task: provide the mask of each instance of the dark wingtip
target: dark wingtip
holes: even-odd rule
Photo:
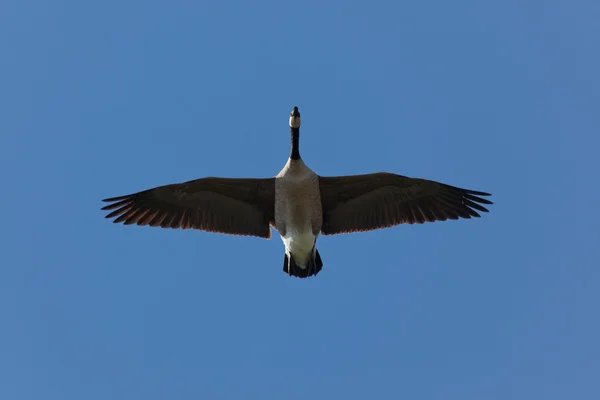
[[[486,192],[477,191],[471,190],[465,190],[467,193],[480,196],[491,196],[491,194]]]
[[[103,202],[113,202],[123,200],[131,196],[129,195],[124,195],[122,196],[114,197],[110,198],[106,198],[101,200]]]
[[[464,197],[469,200],[474,201],[478,203],[490,205],[494,203],[491,201],[478,196],[475,196],[470,194],[466,194]]]
[[[467,199],[474,201],[478,203],[490,205],[494,204],[491,200],[485,199],[479,196],[491,196],[491,194],[486,192],[477,191],[471,190],[463,190],[464,196]]]
[[[112,203],[101,207],[101,210],[105,211],[114,209],[115,208],[119,207],[125,202],[130,199],[131,195],[124,195],[126,196],[121,196],[103,199],[100,201],[110,203]]]

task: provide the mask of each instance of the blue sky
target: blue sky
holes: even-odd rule
[[[598,111],[600,107],[600,3],[594,1],[412,2],[264,2],[7,1],[0,5],[0,174],[3,183],[0,282],[0,399],[302,399],[306,398],[383,399],[598,399],[600,366],[598,188]],[[312,280],[291,279],[282,272],[283,245],[276,235],[272,240],[115,225],[104,219],[99,199],[204,176],[270,177],[283,168],[289,152],[288,112],[297,104],[303,114],[301,146],[304,161],[321,176],[388,171],[493,193],[491,212],[479,220],[453,221],[318,239],[324,271]]]

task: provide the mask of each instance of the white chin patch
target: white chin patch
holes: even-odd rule
[[[300,126],[301,121],[299,116],[295,117],[294,116],[290,116],[289,123],[290,127],[293,128],[299,128]]]

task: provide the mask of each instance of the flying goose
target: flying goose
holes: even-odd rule
[[[399,225],[480,217],[478,212],[489,212],[482,204],[494,204],[482,197],[491,194],[456,187],[430,180],[414,178],[384,172],[361,175],[323,177],[316,174],[303,162],[299,152],[299,134],[301,119],[297,106],[290,112],[291,150],[287,163],[276,177],[268,178],[230,178],[208,177],[181,183],[161,186],[135,193],[102,200],[111,203],[101,210],[112,210],[105,218],[114,218],[114,223],[145,225],[166,228],[194,229],[225,234],[253,236],[271,239],[271,225],[279,232],[285,246],[283,271],[291,276],[306,278],[318,274],[324,266],[315,244],[318,236],[367,231]]]

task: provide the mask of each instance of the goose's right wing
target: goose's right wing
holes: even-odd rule
[[[479,196],[490,196],[486,193],[463,189],[430,180],[414,178],[388,173],[375,173],[373,174],[332,177],[319,177],[323,212],[323,223],[321,231],[324,235],[365,231],[390,227],[400,224],[408,224],[441,221],[451,219],[479,217],[477,211],[488,212],[481,204],[493,204]]]
[[[157,226],[168,228],[196,229],[205,231],[236,235],[244,235],[270,238],[271,234],[270,224],[274,222],[274,178],[258,179],[208,177],[183,183],[167,185],[127,195],[105,199],[109,204],[101,210],[114,210],[105,217],[116,219],[112,222],[118,223]]]

